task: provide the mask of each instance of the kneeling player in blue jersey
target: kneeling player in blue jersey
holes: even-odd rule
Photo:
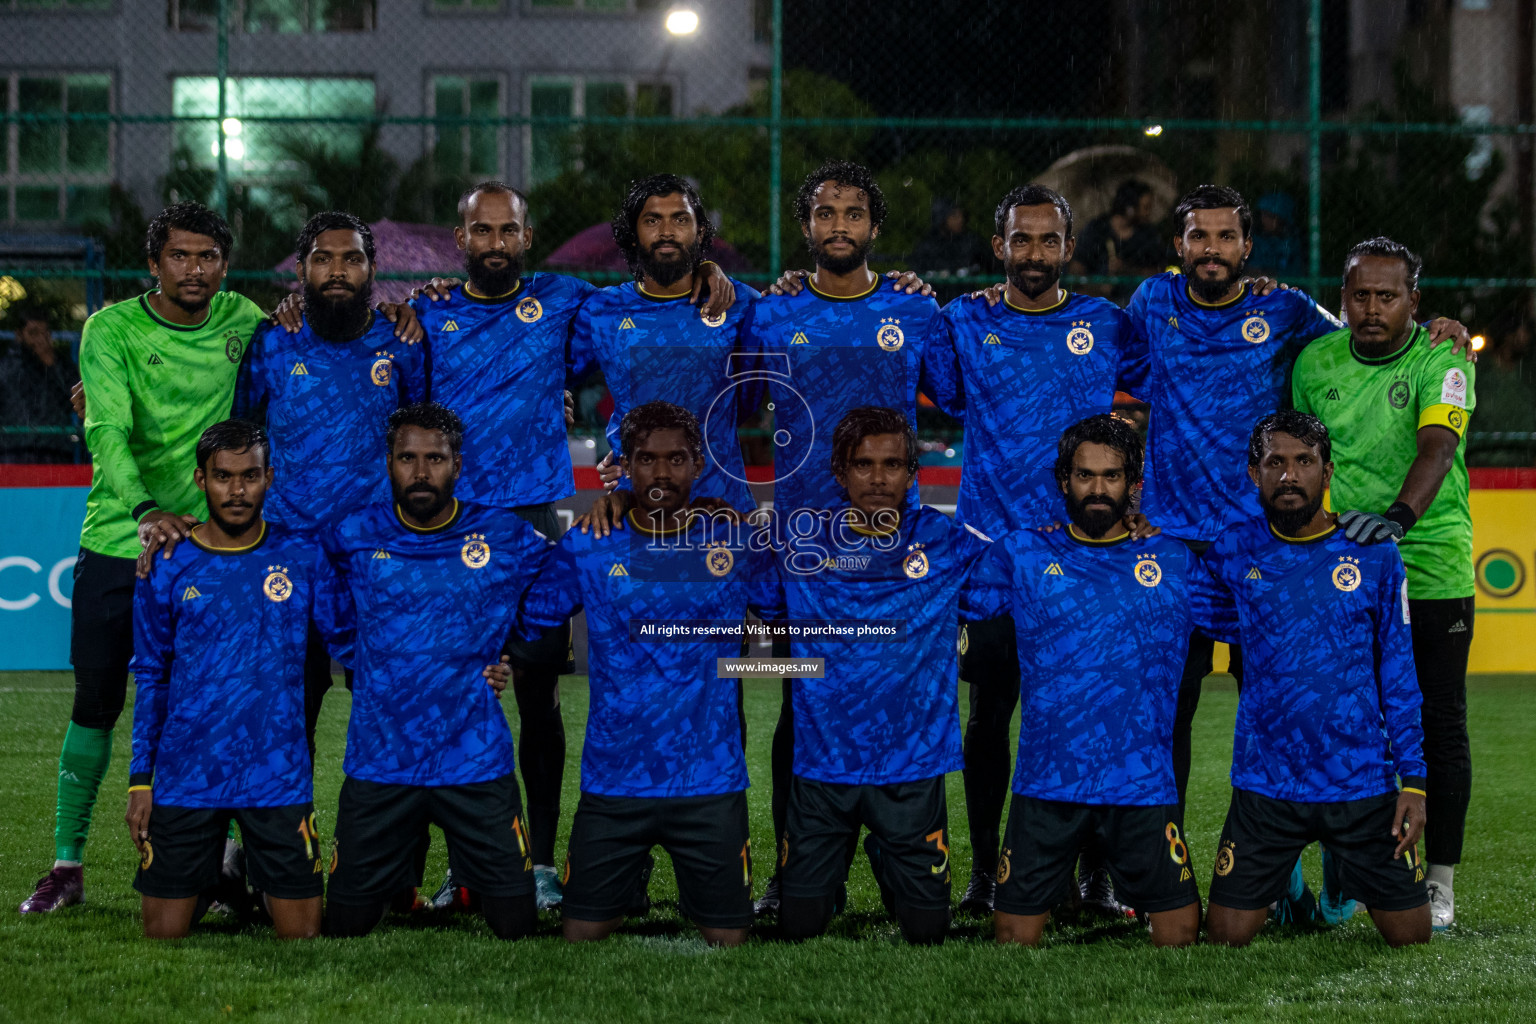
[[[1194,556],[1176,539],[1160,536],[1134,541],[1124,523],[1133,488],[1142,479],[1143,445],[1132,428],[1107,413],[1084,419],[1061,435],[1055,473],[1070,522],[1066,530],[1012,532],[993,545],[965,593],[964,614],[983,620],[1011,614],[1017,637],[1022,698],[1021,722],[1011,804],[998,863],[995,914],[997,941],[1038,945],[1051,909],[1074,890],[1073,869],[1085,845],[1102,855],[1120,898],[1147,916],[1156,946],[1188,946],[1198,937],[1200,910],[1174,776],[1172,736],[1189,626],[1188,591]]]
[[[693,413],[658,400],[630,410],[620,425],[622,465],[634,486],[628,529],[607,534],[568,531],[525,599],[519,621],[527,632],[537,632],[585,607],[589,635],[591,701],[582,756],[582,782],[563,877],[563,937],[573,942],[607,938],[637,906],[643,914],[653,846],[662,846],[672,858],[683,912],[711,944],[733,946],[744,942],[753,919],[751,859],[739,695],[736,681],[717,678],[716,660],[740,654],[739,633],[729,631],[693,641],[646,634],[646,626],[739,627],[771,555],[747,549],[734,513],[708,515],[688,509],[693,482],[705,466],[701,428]]]
[[[1321,502],[1333,472],[1327,427],[1311,415],[1287,410],[1261,419],[1250,438],[1249,474],[1258,487],[1264,515],[1222,535],[1204,556],[1205,569],[1192,589],[1196,622],[1223,641],[1243,643],[1248,661],[1236,719],[1231,802],[1218,849],[1207,911],[1211,941],[1244,946],[1264,926],[1270,906],[1285,897],[1298,854],[1313,840],[1324,843],[1337,864],[1344,897],[1364,902],[1382,935],[1391,946],[1428,942],[1432,934],[1428,895],[1416,845],[1425,824],[1425,765],[1404,567],[1395,544],[1362,545],[1347,539]]]
[[[860,407],[845,415],[833,433],[831,469],[849,504],[819,512],[798,510],[788,524],[789,541],[777,551],[775,579],[769,585],[764,617],[806,625],[829,623],[892,630],[885,642],[857,642],[841,636],[790,639],[794,659],[825,659],[822,677],[793,679],[794,744],[793,773],[779,858],[781,885],[780,923],[787,938],[801,939],[824,933],[835,911],[861,825],[870,829],[864,844],[885,905],[910,943],[942,943],[949,924],[951,891],[945,774],[962,768],[956,645],[959,591],[987,546],[987,538],[932,508],[907,506],[906,497],[918,467],[917,439],[907,419],[895,409]]]
[[[536,923],[532,863],[514,769],[513,742],[505,717],[481,670],[495,660],[513,624],[518,601],[547,558],[549,543],[513,511],[461,502],[452,495],[461,469],[462,422],[450,410],[430,401],[400,408],[388,419],[387,452],[393,503],[373,505],[335,523],[323,541],[330,567],[340,578],[341,620],[356,622],[353,700],[328,891],[326,932],[339,936],[364,935],[380,922],[392,897],[415,882],[418,843],[429,822],[443,828],[452,876],[474,892],[492,932],[507,940],[530,933]]]
[[[194,480],[207,499],[209,515],[135,592],[135,709],[127,823],[142,860],[133,885],[142,895],[143,934],[151,939],[186,936],[197,914],[198,895],[218,881],[231,817],[240,824],[250,879],[263,894],[279,938],[313,938],[320,930],[323,874],[312,796],[310,753],[305,734],[305,650],[312,611],[324,620],[331,603],[316,592],[326,574],[312,538],[263,521],[263,503],[273,477],[266,434],[252,423],[231,419],[208,428],[197,442]]]

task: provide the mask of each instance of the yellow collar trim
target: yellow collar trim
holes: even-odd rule
[[[692,294],[691,289],[672,294],[658,294],[649,292],[641,285],[637,283],[636,288],[639,293],[644,296],[652,299],[663,300],[673,300],[690,296]]]
[[[247,544],[231,547],[222,547],[209,544],[199,539],[195,530],[189,535],[195,546],[207,552],[221,554],[237,554],[252,550],[263,542],[267,533],[267,524],[263,519],[258,535],[254,540]]]
[[[1071,538],[1081,543],[1092,545],[1109,545],[1121,543],[1129,539],[1131,535],[1128,530],[1124,535],[1111,538],[1090,538],[1080,533],[1074,524],[1068,523],[1067,530]]]
[[[413,532],[421,534],[427,534],[439,532],[448,528],[456,520],[460,510],[459,501],[454,497],[452,506],[453,510],[448,520],[436,527],[420,527],[413,524],[406,519],[398,503],[394,504],[397,518],[401,524]]]
[[[1248,284],[1243,282],[1237,295],[1230,299],[1215,303],[1208,303],[1197,299],[1186,282],[1186,296],[1197,306],[1208,309],[1219,309],[1231,306],[1241,301],[1248,293]]]
[[[463,286],[463,290],[466,296],[476,300],[493,302],[503,300],[517,294],[521,289],[523,283],[520,278],[516,286],[512,289],[499,295],[493,296],[484,296],[472,291],[467,281]]]
[[[1011,302],[1005,290],[1003,298],[1007,307],[1017,312],[1028,315],[1038,315],[1053,312],[1065,306],[1072,296],[1066,289],[1061,289],[1062,297],[1058,302],[1048,307],[1040,309],[1026,309]]]
[[[864,298],[876,291],[880,285],[881,279],[880,275],[876,273],[874,283],[864,292],[849,296],[841,296],[831,295],[816,288],[812,277],[806,279],[807,285],[812,292],[818,296],[831,301],[850,301]]]
[[[631,508],[627,514],[628,521],[637,531],[650,536],[659,536],[680,534],[686,531],[692,520],[694,514],[692,510],[686,510],[680,525],[670,528],[657,528],[638,515],[636,509]]]
[[[1290,537],[1282,534],[1275,530],[1272,524],[1268,524],[1272,534],[1277,538],[1288,543],[1306,543],[1321,539],[1331,534],[1338,529],[1336,522],[1323,531],[1311,535],[1300,537]]]
[[[850,507],[845,514],[845,524],[856,533],[863,536],[874,537],[890,536],[899,532],[900,528],[899,518],[896,526],[890,529],[878,530],[863,526],[853,521],[852,516],[853,511]]]

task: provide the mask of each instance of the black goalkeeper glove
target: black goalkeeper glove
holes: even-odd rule
[[[1349,510],[1341,513],[1337,524],[1344,529],[1346,538],[1362,545],[1372,545],[1389,540],[1399,542],[1418,519],[1410,507],[1402,502],[1396,502],[1381,516],[1357,510]]]

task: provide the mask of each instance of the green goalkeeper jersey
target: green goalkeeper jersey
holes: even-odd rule
[[[207,518],[206,503],[193,481],[196,442],[206,427],[229,417],[240,360],[263,314],[253,302],[232,292],[214,294],[206,320],[198,326],[176,326],[153,313],[146,296],[112,305],[88,318],[82,333],[79,365],[87,401],[85,439],[93,461],[93,475],[81,537],[81,547],[111,557],[134,558],[140,550],[134,513],[150,506],[169,512]]]
[[[1474,405],[1474,368],[1447,343],[1431,349],[1429,332],[1417,326],[1408,344],[1391,356],[1371,360],[1359,354],[1347,329],[1316,338],[1300,354],[1293,370],[1293,398],[1296,409],[1319,416],[1331,434],[1335,467],[1330,496],[1332,510],[1356,509],[1381,514],[1395,501],[1417,452],[1417,431],[1427,426],[1445,427],[1460,437],[1453,464],[1434,499],[1400,544],[1411,599],[1463,598],[1474,594],[1473,544],[1468,475],[1464,460],[1465,434]]]

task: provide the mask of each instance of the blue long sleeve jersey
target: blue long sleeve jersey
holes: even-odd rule
[[[805,511],[796,519],[794,540],[775,548],[775,573],[761,602],[764,618],[804,623],[871,621],[890,624],[900,631],[891,643],[855,642],[836,638],[790,639],[793,658],[825,658],[825,677],[793,679],[794,747],[793,772],[805,778],[834,783],[883,785],[931,778],[962,767],[961,738],[957,699],[957,659],[958,602],[961,589],[988,544],[987,538],[927,505],[907,509],[896,532],[876,535],[848,524],[845,507],[817,516]]]
[[[1393,790],[1395,773],[1405,785],[1423,790],[1426,770],[1422,752],[1421,701],[1414,664],[1404,566],[1395,544],[1363,546],[1350,541],[1336,528],[1313,538],[1293,540],[1277,535],[1262,518],[1222,534],[1201,559],[1206,571],[1196,574],[1191,603],[1196,624],[1221,641],[1243,644],[1244,678],[1237,715],[1231,780],[1233,787],[1292,802],[1332,802],[1371,798]]]
[[[412,305],[431,340],[433,398],[458,414],[464,423],[463,472],[457,487],[461,500],[504,508],[555,501],[575,492],[564,418],[567,349],[571,322],[594,287],[576,278],[537,272],[521,278],[515,291],[494,299],[476,298],[460,286],[446,299],[433,301],[421,296]]]
[[[736,302],[719,318],[708,318],[684,296],[669,299],[652,297],[632,282],[599,290],[587,300],[573,322],[570,350],[570,378],[580,380],[598,365],[615,403],[606,435],[616,461],[621,453],[619,428],[625,413],[652,400],[665,400],[691,411],[698,419],[704,431],[706,467],[693,485],[693,496],[719,498],[742,510],[753,508],[736,428],[744,418],[755,414],[762,391],[759,380],[737,381],[730,375],[749,365],[736,358],[742,354],[741,335],[757,291],[734,280]]]
[[[1261,515],[1255,490],[1247,477],[1247,445],[1252,428],[1262,416],[1290,405],[1290,372],[1297,355],[1309,341],[1339,329],[1340,323],[1300,291],[1279,289],[1264,297],[1253,296],[1245,286],[1236,299],[1213,306],[1190,297],[1184,276],[1166,272],[1145,280],[1132,297],[1126,311],[1146,349],[1132,364],[1146,367],[1146,381],[1126,380],[1127,390],[1151,403],[1142,512],[1166,532],[1185,540],[1210,541],[1227,527]]]
[[[318,336],[306,321],[301,331],[290,335],[280,326],[266,323],[257,328],[239,371],[233,415],[266,425],[275,477],[262,514],[271,522],[313,531],[329,519],[374,502],[387,501],[390,495],[384,439],[387,417],[399,406],[429,398],[427,346],[394,338],[394,325],[376,312],[368,330],[353,341],[333,342]]]
[[[928,380],[929,337],[938,322],[938,307],[932,298],[898,292],[882,277],[866,294],[846,299],[824,296],[809,284],[798,296],[764,295],[751,306],[743,336],[744,348],[759,354],[772,407],[774,431],[774,507],[780,516],[789,516],[797,509],[831,509],[846,501],[831,472],[832,435],[846,412],[861,406],[883,406],[901,411],[915,427],[919,387],[946,412],[954,408],[953,396],[939,387],[953,376],[945,373]],[[907,504],[917,508],[917,488],[914,481]]]
[[[238,550],[212,550],[193,540],[179,544],[170,558],[157,561],[153,574],[134,588],[134,695],[132,784],[153,784],[156,804],[205,808],[273,807],[306,803],[312,799],[311,765],[304,725],[304,663],[308,626],[313,613],[335,637],[334,601],[320,592],[327,584],[321,553],[313,538],[273,524],[262,524],[252,544]]]
[[[1061,496],[1053,473],[1060,434],[1083,418],[1112,411],[1114,394],[1123,381],[1141,380],[1146,370],[1132,364],[1141,349],[1125,312],[1106,299],[1067,293],[1059,305],[1043,311],[1021,310],[1004,299],[995,306],[967,297],[956,298],[943,309],[929,361],[937,392],[955,394],[966,433],[956,518],[996,537],[1019,529],[1046,524],[1061,517]]]
[[[1178,799],[1172,761],[1172,733],[1190,626],[1188,599],[1193,556],[1182,542],[1161,535],[1145,540],[1092,541],[1065,529],[1046,532],[1023,530],[994,542],[965,591],[961,606],[964,618],[981,620],[1011,613],[1017,636],[1021,692],[1021,719],[1013,792],[1031,798],[1081,804],[1151,806],[1175,803]]]
[[[716,659],[740,655],[740,639],[665,635],[657,626],[698,630],[741,623],[771,559],[765,551],[754,551],[728,528],[711,532],[708,517],[695,516],[686,530],[659,534],[636,521],[632,513],[627,527],[602,538],[572,530],[566,533],[525,599],[519,622],[526,633],[562,623],[575,611],[585,608],[588,633],[590,703],[582,755],[582,791],[596,794],[629,797],[684,797],[736,792],[748,787],[739,723],[736,679],[716,679]]]
[[[337,619],[357,624],[352,663],[355,673],[344,768],[348,776],[373,782],[421,786],[466,785],[500,777],[514,771],[513,742],[502,707],[481,672],[496,659],[512,628],[521,596],[546,561],[551,545],[513,511],[459,502],[450,521],[427,531],[406,523],[392,504],[373,505],[333,524],[325,536],[325,552],[344,601]]]

